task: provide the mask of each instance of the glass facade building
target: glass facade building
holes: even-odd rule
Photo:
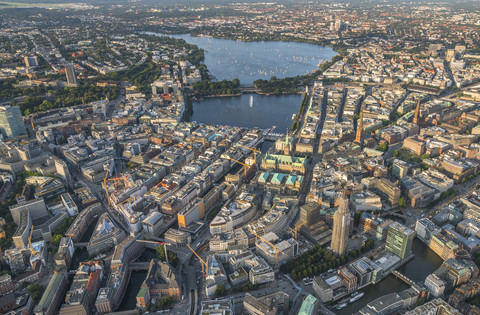
[[[386,246],[386,250],[387,250],[398,256],[402,259],[404,259],[410,256],[413,239],[416,233],[411,229],[397,222],[393,222],[389,227],[387,235]]]
[[[22,115],[19,107],[7,105],[8,106],[0,106],[0,130],[4,138],[11,138],[28,133],[26,131],[25,125],[22,119]]]

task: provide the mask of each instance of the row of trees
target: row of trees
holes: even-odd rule
[[[16,199],[22,192],[26,182],[26,178],[30,176],[37,176],[41,174],[31,171],[25,171],[21,173],[16,175],[16,179],[13,185],[12,190],[9,195],[7,200],[2,202],[0,205],[0,217],[4,218],[7,224],[3,227],[5,231],[6,237],[0,239],[0,247],[3,251],[9,248],[12,242],[12,237],[17,227],[17,226],[13,221],[13,219],[9,209],[10,206],[16,204]],[[34,191],[34,189],[31,189],[31,195]]]
[[[293,132],[297,130],[300,126],[301,122],[301,118],[304,113],[306,112],[308,104],[309,98],[307,94],[306,93],[303,97],[303,98],[296,116],[295,119],[290,128],[290,131]]]
[[[407,149],[403,148],[399,148],[401,149],[394,151],[393,156],[410,164],[416,164],[421,163],[423,160],[431,158],[428,154],[424,154],[421,156],[415,155],[417,154],[412,153]]]
[[[302,79],[300,76],[290,77],[278,80],[276,76],[272,76],[269,80],[259,79],[254,81],[254,85],[262,91],[262,93],[275,94],[290,94],[299,93],[301,90]]]
[[[374,240],[369,240],[359,249],[354,250],[345,255],[338,257],[334,253],[319,246],[318,245],[308,251],[284,264],[280,266],[280,272],[289,273],[293,280],[297,281],[306,277],[312,277],[319,274],[340,266],[370,250],[374,247]]]
[[[246,284],[239,286],[234,286],[232,289],[232,290],[234,293],[239,292],[246,292],[255,290],[258,288],[258,284],[253,285],[252,283],[248,282]]]
[[[218,284],[215,290],[215,295],[218,296],[224,296],[226,293],[226,288],[224,284]]]
[[[162,65],[155,63],[152,61],[147,61],[143,63],[132,67],[126,70],[118,71],[109,73],[103,76],[104,79],[119,81],[126,81],[130,82],[136,86],[139,91],[147,95],[151,94],[151,83],[158,79],[162,72]]]
[[[205,79],[201,81],[194,84],[194,90],[196,94],[200,96],[221,95],[234,95],[240,93],[240,83],[239,79],[234,79],[231,81],[224,80],[217,82],[212,81]]]
[[[77,216],[72,216],[74,217],[69,217],[63,221],[61,225],[55,230],[55,234],[51,237],[50,244],[52,245],[56,248],[58,248],[61,238],[63,238],[64,237],[66,232],[71,225],[74,221],[76,217]]]
[[[177,254],[171,251],[168,251],[168,261],[171,266],[175,268],[178,264],[179,259],[178,258]],[[166,261],[165,256],[165,250],[163,245],[159,246],[158,245],[156,249],[157,257],[160,261],[164,262]]]
[[[301,76],[290,77],[279,79],[275,76],[271,76],[270,80],[259,79],[254,82],[255,86],[260,89],[263,93],[274,94],[288,94],[299,93],[301,90],[301,86],[310,84],[317,79],[318,75],[325,71],[332,65],[343,58],[341,55],[338,55],[334,57],[333,56],[332,61],[328,61],[324,63],[320,66],[320,70],[315,71],[309,74]],[[327,83],[342,82],[349,81],[343,78],[338,80],[324,79]]]
[[[116,99],[121,90],[117,87],[99,87],[93,82],[87,81],[76,87],[54,88],[49,86],[39,85],[34,87],[22,88],[13,86],[18,82],[14,78],[0,81],[0,101],[11,100],[23,95],[27,97],[17,104],[16,102],[13,102],[14,105],[18,105],[24,115],[28,115],[32,113],[40,112],[64,106],[72,106],[108,98],[109,99]]]

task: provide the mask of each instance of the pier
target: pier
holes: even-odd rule
[[[277,133],[269,133],[265,134],[264,132],[264,140],[269,141],[276,141],[285,136],[285,134]]]

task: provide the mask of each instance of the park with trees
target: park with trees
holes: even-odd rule
[[[364,254],[374,248],[374,240],[368,240],[361,248],[353,250],[344,255],[340,256],[335,255],[335,253],[329,250],[325,249],[318,245],[306,252],[281,265],[280,267],[280,271],[287,273],[291,276],[293,280],[297,281],[303,278],[316,276],[327,271],[338,267],[358,257],[362,254]]]

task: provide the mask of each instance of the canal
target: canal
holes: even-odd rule
[[[442,264],[443,260],[419,240],[415,237],[412,247],[412,251],[415,256],[412,260],[400,268],[397,270],[414,281],[424,281],[426,277],[437,269]],[[349,315],[354,314],[369,303],[377,298],[390,293],[399,292],[409,287],[408,285],[394,276],[390,275],[376,285],[370,285],[360,291],[366,293],[361,299],[354,303],[339,311],[334,311],[340,315]]]
[[[337,53],[331,48],[312,44],[296,42],[282,42],[278,41],[266,42],[261,41],[257,42],[244,42],[240,41],[207,37],[197,37],[186,34],[180,35],[166,35],[176,38],[180,38],[205,50],[205,58],[204,62],[211,74],[218,80],[230,80],[237,78],[244,84],[249,84],[258,79],[270,79],[273,75],[279,78],[292,77],[308,73],[317,69],[320,61],[330,61]],[[147,32],[147,33],[165,37],[165,35]]]
[[[135,309],[136,305],[136,296],[143,282],[146,279],[147,271],[132,271],[128,285],[125,294],[121,303],[117,311],[123,311]],[[150,262],[152,259],[157,257],[155,250],[146,248],[139,258],[135,261],[142,262]]]
[[[139,290],[141,285],[146,278],[147,271],[132,271],[128,285],[125,294],[119,307],[117,311],[122,311],[131,310],[136,308],[136,296]]]
[[[72,270],[77,270],[80,264],[80,262],[87,261],[89,257],[89,255],[86,247],[84,248],[76,248],[76,249],[72,258],[72,262],[70,268]],[[87,231],[85,232],[83,236],[80,240],[80,242],[89,242],[91,236],[95,228],[98,221],[97,217],[88,227]]]
[[[276,95],[244,94],[240,96],[228,97],[219,97],[207,98],[201,101],[193,103],[193,114],[190,121],[218,125],[227,125],[252,128],[256,127],[264,129],[276,126],[275,132],[281,133],[285,133],[292,123],[292,115],[297,113],[302,99],[303,95]]]

